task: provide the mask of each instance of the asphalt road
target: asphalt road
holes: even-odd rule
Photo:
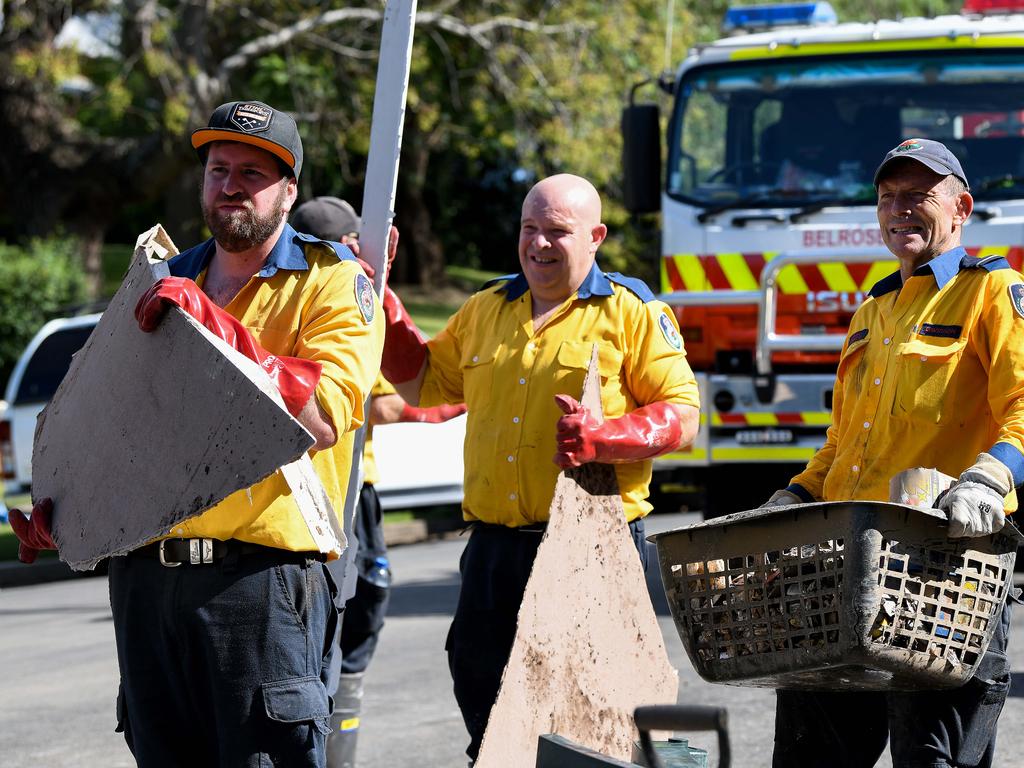
[[[0,764],[12,768],[52,767],[109,768],[134,765],[120,735],[114,733],[114,703],[118,678],[105,578],[100,577],[0,590]],[[457,563],[464,541],[458,538],[393,548],[392,561],[395,579],[387,624],[367,679],[359,764],[365,768],[400,766],[442,768],[464,766],[465,733],[452,692],[442,646],[458,591]],[[722,705],[728,709],[735,768],[757,768],[770,765],[775,694],[770,691],[706,684],[695,675],[679,640],[655,575],[651,573],[652,594],[672,662],[680,671],[679,702]],[[1010,650],[1015,685],[1003,715],[996,765],[1002,768],[1024,768],[1024,655],[1024,610],[1017,610]],[[693,521],[695,516],[661,515],[649,519],[649,533]],[[689,734],[692,744],[711,748],[710,765],[715,765],[714,736],[708,733]],[[891,766],[886,755],[878,766]]]

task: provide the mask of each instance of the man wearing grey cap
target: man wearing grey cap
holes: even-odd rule
[[[332,706],[325,685],[337,631],[336,589],[325,563],[340,556],[339,542],[319,544],[312,532],[317,522],[307,519],[282,473],[276,473],[171,528],[156,540],[109,562],[110,597],[121,681],[117,705],[118,725],[138,765],[147,768],[194,766],[324,766]],[[171,277],[161,279],[141,297],[134,313],[142,332],[153,331],[173,304],[265,369],[281,394],[283,405],[314,437],[311,462],[336,513],[344,508],[355,431],[364,420],[363,405],[378,374],[384,331],[373,286],[347,247],[295,232],[287,223],[302,165],[302,144],[292,117],[262,102],[240,101],[223,104],[190,139],[204,167],[200,203],[213,237],[169,260]],[[42,500],[29,521],[12,512],[12,524],[22,544],[19,557],[31,562],[38,549],[52,547],[48,512],[62,500]],[[196,445],[197,457],[212,447]]]
[[[845,500],[889,500],[889,479],[907,468],[930,467],[959,478],[938,502],[948,516],[949,538],[984,536],[1000,529],[1017,506],[1016,488],[1024,481],[1024,279],[1001,257],[971,257],[961,245],[962,231],[974,207],[968,181],[958,159],[941,142],[916,138],[904,141],[885,155],[874,176],[882,240],[899,261],[900,270],[876,283],[853,318],[842,351],[834,390],[833,419],[824,445],[786,489],[776,492],[764,506]],[[1010,672],[1006,651],[1011,608],[1020,590],[1012,590],[992,639],[973,676],[962,688],[941,691],[832,693],[779,690],[777,698],[774,767],[873,767],[889,739],[894,768],[992,767],[997,721],[1009,689]]]
[[[364,676],[374,653],[384,622],[388,600],[391,574],[382,524],[382,508],[375,486],[380,480],[373,448],[373,426],[403,422],[442,423],[465,413],[465,405],[442,405],[431,408],[414,407],[405,402],[383,375],[379,375],[372,388],[362,465],[363,479],[351,521],[346,519],[346,535],[352,532],[348,549],[342,558],[327,566],[343,589],[336,596],[336,605],[342,613],[342,625],[338,640],[340,655],[335,653],[327,681],[328,692],[336,702],[327,743],[327,768],[353,768],[356,764],[356,746],[360,729]],[[362,221],[349,203],[336,197],[320,196],[297,206],[291,218],[293,228],[325,240],[340,242],[359,254],[358,237]],[[388,246],[388,262],[395,258],[398,240],[397,229],[392,228]],[[372,268],[362,262],[363,266],[372,277]],[[393,300],[398,298],[386,287]]]

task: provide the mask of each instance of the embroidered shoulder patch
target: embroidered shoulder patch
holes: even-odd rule
[[[372,282],[361,272],[355,276],[354,287],[355,299],[363,318],[364,323],[368,324],[373,320],[375,312],[375,308]]]
[[[662,313],[659,317],[659,326],[667,342],[676,350],[682,350],[683,342],[670,316],[666,313]]]
[[[848,342],[848,346],[853,344],[867,337],[868,335],[868,329],[866,328],[857,331],[850,335]]]
[[[1024,318],[1024,284],[1019,283],[1008,286],[1009,295],[1011,303],[1014,309],[1021,318]]]

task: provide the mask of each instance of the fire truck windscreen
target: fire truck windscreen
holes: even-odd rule
[[[755,64],[729,63],[698,66],[683,74],[669,142],[668,194],[675,199],[707,209],[715,208],[873,204],[872,175],[884,154],[903,139],[918,137],[942,140],[962,161],[975,198],[982,201],[1024,197],[1024,53],[972,51],[959,52],[834,56],[760,60]]]

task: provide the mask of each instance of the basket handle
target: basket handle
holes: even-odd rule
[[[678,730],[707,731],[713,730],[717,732],[719,753],[719,768],[730,768],[731,754],[727,726],[727,710],[723,707],[688,705],[652,705],[635,708],[634,718],[645,759],[650,768],[664,768],[664,764],[655,752],[649,732],[653,730],[674,731]]]

